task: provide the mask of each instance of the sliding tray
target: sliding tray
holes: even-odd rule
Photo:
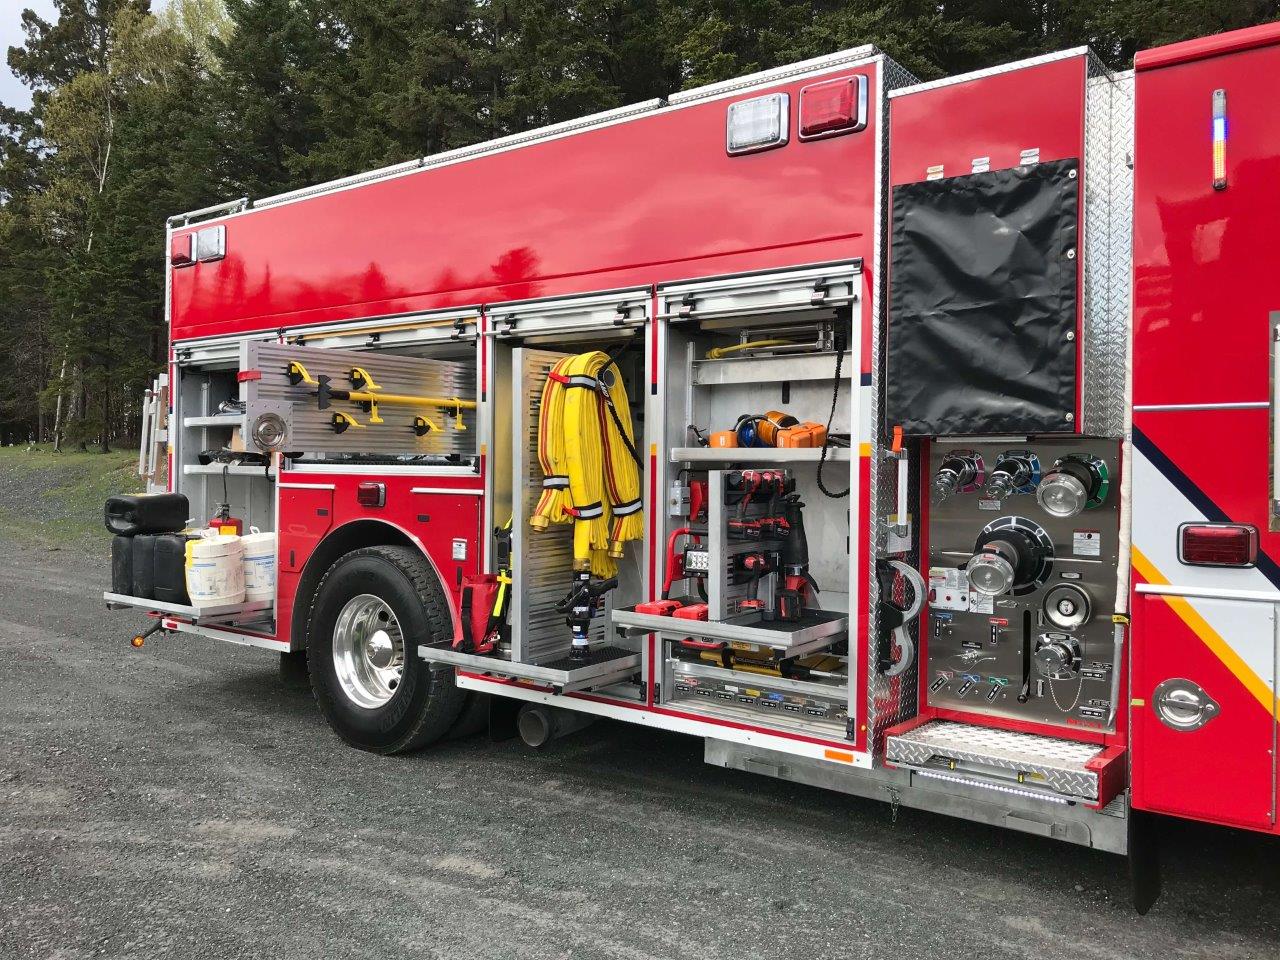
[[[625,680],[639,671],[641,660],[640,654],[618,646],[593,647],[590,663],[577,665],[567,657],[539,664],[520,663],[489,655],[470,654],[454,650],[448,645],[423,645],[418,646],[418,656],[429,662],[450,665],[471,673],[488,674],[496,677],[527,680],[549,684],[559,692],[601,687]]]
[[[656,633],[666,637],[687,637],[732,643],[743,643],[784,651],[791,657],[827,645],[847,630],[847,615],[819,610],[806,611],[802,619],[794,622],[764,621],[756,613],[723,621],[699,621],[635,612],[634,606],[612,611],[613,625],[629,631]]]
[[[1027,795],[1037,795],[1059,802],[1082,802],[1098,808],[1106,805],[1124,786],[1124,751],[1122,747],[1105,746],[945,720],[917,718],[886,731],[885,760],[888,765],[910,769],[923,776],[1004,790],[1014,788]]]
[[[192,605],[172,603],[108,592],[104,592],[104,599],[109,609],[135,608],[146,612],[180,618],[195,623],[207,624],[271,620],[275,601],[267,600],[197,607]]]

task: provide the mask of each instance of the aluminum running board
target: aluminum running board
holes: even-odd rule
[[[1099,808],[1108,804],[1123,787],[1123,749],[937,719],[909,722],[886,732],[885,759],[889,765],[907,768],[938,779],[1011,789],[1059,802],[1082,802]]]
[[[251,622],[270,621],[274,614],[274,600],[241,602],[212,606],[198,606],[165,602],[109,592],[103,594],[108,609],[134,608],[149,613],[183,618],[193,623],[214,624],[228,624],[234,622]]]
[[[584,666],[572,667],[567,658],[544,664],[519,663],[491,656],[463,653],[449,647],[422,644],[418,648],[418,655],[428,662],[446,664],[471,672],[505,678],[527,680],[549,684],[561,692],[606,686],[625,680],[640,671],[641,655],[615,646],[593,648],[592,662]]]

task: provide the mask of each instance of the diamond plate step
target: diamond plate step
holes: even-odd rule
[[[1045,791],[1064,798],[1098,802],[1102,793],[1111,791],[1100,785],[1110,764],[1119,760],[1118,749],[1038,735],[1003,730],[944,720],[931,720],[918,725],[903,724],[886,737],[886,760],[891,764],[926,771],[961,771],[984,780],[996,780]]]

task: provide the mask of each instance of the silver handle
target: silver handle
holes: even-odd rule
[[[1171,729],[1179,731],[1194,731],[1202,728],[1220,712],[1220,705],[1198,685],[1192,681],[1180,678],[1163,681],[1153,693],[1152,706],[1161,722]]]

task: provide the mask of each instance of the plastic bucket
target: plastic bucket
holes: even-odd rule
[[[254,526],[251,533],[240,537],[243,548],[243,561],[245,596],[246,601],[275,600],[277,536],[274,532],[260,532]]]
[[[190,540],[186,546],[185,578],[192,605],[198,607],[225,605],[243,602],[245,598],[245,586],[243,557],[244,549],[239,536],[216,536]]]

